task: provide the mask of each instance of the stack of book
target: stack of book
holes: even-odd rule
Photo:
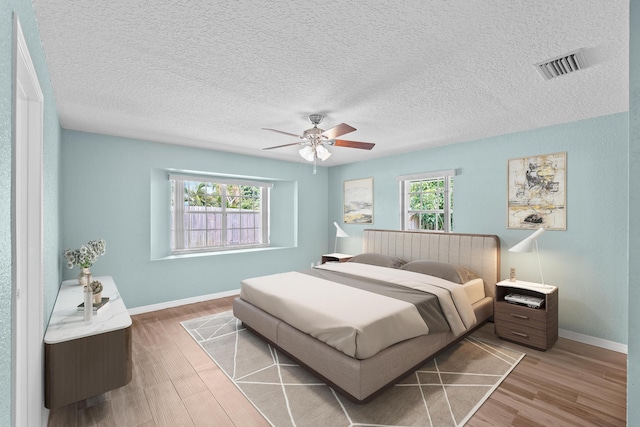
[[[108,305],[109,301],[109,297],[102,297],[101,301],[98,303],[93,303],[93,313],[96,314],[104,310]],[[77,310],[81,312],[84,311],[84,302],[79,305],[78,304]]]

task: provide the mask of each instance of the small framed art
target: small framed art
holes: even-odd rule
[[[362,178],[364,179],[348,180],[344,180],[343,209],[343,222],[349,224],[373,224],[373,178]]]

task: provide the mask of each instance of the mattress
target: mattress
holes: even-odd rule
[[[484,279],[479,278],[468,281],[467,283],[460,285],[464,290],[468,298],[470,303],[473,304],[481,300],[486,297]]]
[[[396,343],[430,333],[430,326],[425,322],[414,304],[300,272],[289,272],[244,280],[242,284],[240,298],[351,357],[365,359]],[[459,336],[477,323],[471,303],[481,300],[484,294],[482,279],[466,286],[418,273],[357,263],[341,263],[337,264],[324,264],[317,269],[386,282],[403,287],[412,292],[427,292],[436,296],[442,313],[453,335]]]

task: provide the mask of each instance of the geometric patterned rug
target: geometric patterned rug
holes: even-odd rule
[[[352,403],[292,361],[275,348],[242,327],[241,323],[231,311],[182,322],[182,325],[272,426],[280,427],[371,426],[435,426],[463,426],[526,354],[477,339],[472,334],[459,343],[430,361],[367,404]]]

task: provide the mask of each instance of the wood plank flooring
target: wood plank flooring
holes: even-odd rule
[[[51,411],[48,426],[53,427],[110,426],[126,427],[195,426],[269,426],[263,418],[183,329],[179,322],[231,309],[232,296],[230,297],[133,316],[133,381],[126,386],[86,400]],[[504,345],[519,349],[528,354],[469,421],[467,426],[545,426],[624,426],[626,418],[626,355],[561,338],[551,350],[543,352],[502,341]],[[493,333],[493,324],[487,324],[480,331],[484,338],[498,340]]]

